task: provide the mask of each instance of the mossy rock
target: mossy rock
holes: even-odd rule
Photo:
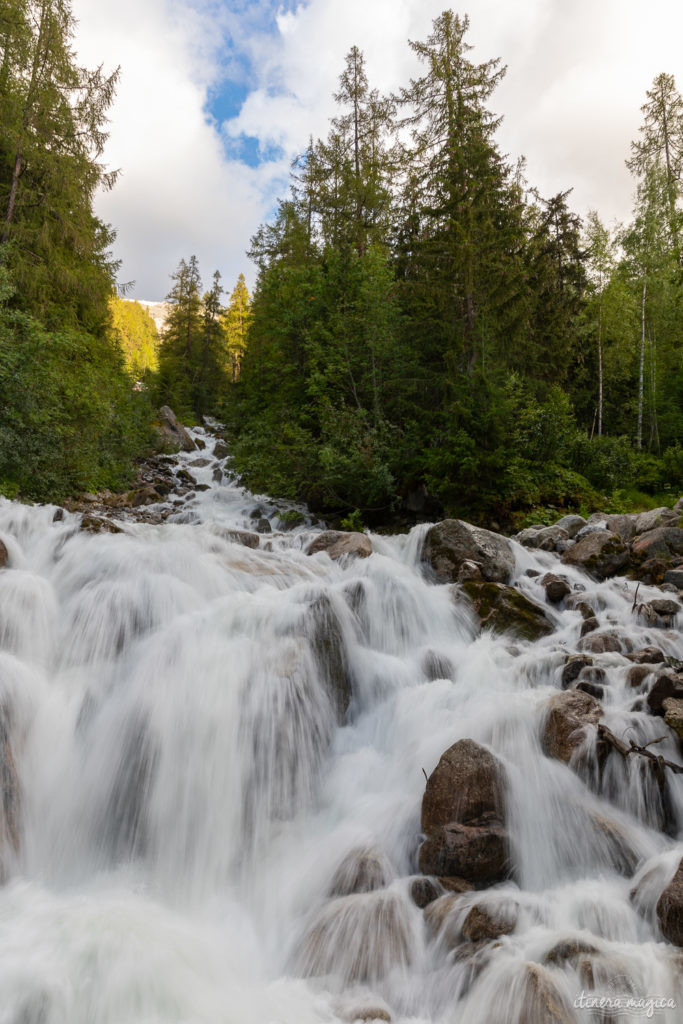
[[[501,583],[468,581],[463,584],[461,589],[471,601],[483,628],[488,628],[499,634],[511,633],[523,639],[533,641],[553,633],[554,627],[540,606],[531,601],[513,587]]]

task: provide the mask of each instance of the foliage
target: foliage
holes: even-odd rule
[[[147,309],[135,301],[128,300],[112,294],[110,301],[111,327],[112,335],[123,353],[126,370],[134,380],[140,381],[158,368],[159,336],[154,322]]]

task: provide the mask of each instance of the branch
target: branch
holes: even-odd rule
[[[647,748],[668,738],[665,736],[660,737],[642,746],[637,745],[631,739],[629,747],[622,739],[617,738],[604,724],[598,724],[598,737],[610,745],[624,757],[634,754],[644,757],[651,761],[657,770],[658,778],[663,781],[663,769],[668,768],[676,774],[683,774],[683,766],[669,761],[655,754]]]

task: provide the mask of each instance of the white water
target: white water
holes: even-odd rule
[[[220,532],[227,527],[249,529],[256,506],[278,527],[276,507],[229,484],[212,484],[214,463],[193,473],[211,488],[184,502],[163,526],[126,522],[124,535],[79,533],[77,515],[53,523],[54,508],[0,503],[0,536],[10,552],[10,568],[0,573],[0,709],[6,714],[21,787],[21,841],[18,853],[0,847],[8,881],[0,890],[0,1024],[330,1024],[369,1007],[385,1008],[398,1023],[546,1024],[530,1012],[526,971],[560,940],[581,939],[596,946],[595,987],[625,978],[638,992],[677,1000],[678,1006],[655,1019],[681,1020],[680,962],[658,933],[654,905],[683,853],[683,775],[671,779],[671,803],[679,840],[655,831],[657,794],[633,757],[626,768],[611,754],[604,799],[565,766],[542,756],[540,740],[545,704],[558,690],[564,655],[579,641],[579,613],[554,611],[556,634],[533,645],[476,635],[467,611],[454,607],[448,588],[429,583],[418,564],[424,526],[403,537],[373,537],[374,555],[344,564],[303,553],[313,529],[309,523],[289,533],[262,537],[259,551],[243,547]],[[486,745],[505,763],[509,781],[507,811],[516,880],[464,899],[505,902],[517,915],[516,929],[498,941],[478,978],[431,935],[408,893],[416,868],[424,779],[450,744],[466,736]],[[563,566],[570,579],[588,587],[603,624],[621,623],[637,648],[652,643],[683,659],[681,633],[643,627],[631,612],[633,586],[620,579],[597,585]],[[315,646],[320,607],[337,620],[354,692],[346,724],[340,728]],[[626,660],[609,654],[604,719],[614,732],[649,741],[668,731],[661,721],[630,709],[637,695],[625,685]],[[358,848],[374,850],[381,889],[344,896],[345,856]],[[640,860],[635,878],[616,873],[595,812],[622,826]],[[534,599],[543,601],[542,588],[523,571],[557,567],[555,556],[516,548],[518,583]],[[587,984],[571,964],[544,968],[571,1007]],[[201,431],[207,451],[178,456],[181,466],[211,455],[214,439]],[[672,737],[655,749],[676,762],[680,759]],[[567,1019],[600,1020],[579,1007]],[[430,682],[434,654],[444,677]],[[641,601],[656,591],[641,587]]]

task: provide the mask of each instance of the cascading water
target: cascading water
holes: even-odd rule
[[[221,478],[211,432],[196,431],[207,446],[192,474],[208,488],[185,498],[168,496],[170,513],[160,526],[124,519],[120,535],[81,533],[76,514],[54,520],[55,508],[0,503],[0,536],[10,557],[0,576],[0,758],[4,795],[0,851],[5,881],[0,890],[0,1024],[310,1024],[377,1017],[398,1022],[514,1024],[631,1019],[581,1006],[580,993],[615,987],[670,1000],[659,1020],[681,1020],[681,955],[658,932],[655,904],[683,854],[683,775],[668,779],[667,807],[640,759],[611,755],[598,779],[590,737],[577,771],[544,755],[540,739],[548,698],[558,693],[560,668],[579,637],[579,612],[550,610],[555,632],[532,644],[477,631],[471,611],[424,575],[419,558],[426,526],[394,538],[374,536],[370,558],[333,560],[304,552],[316,529],[307,518],[292,531],[262,536],[258,549],[241,544],[230,531],[249,529],[255,515],[282,526],[281,511]],[[489,748],[506,768],[505,812],[513,869],[510,880],[459,896],[441,929],[412,899],[421,836],[420,811],[426,780],[446,749],[465,737]],[[614,733],[644,744],[669,734],[654,750],[678,763],[674,733],[634,706],[621,653],[607,654],[604,720]],[[641,624],[622,578],[594,585],[576,569],[562,567],[570,581],[589,587],[602,625],[621,624],[638,648],[655,642],[668,656],[683,658],[680,633]],[[542,604],[543,588],[524,571],[556,568],[556,556],[515,546],[517,586]],[[503,920],[496,942],[465,942],[461,934],[471,908]],[[196,461],[197,452],[177,456],[174,472]]]

